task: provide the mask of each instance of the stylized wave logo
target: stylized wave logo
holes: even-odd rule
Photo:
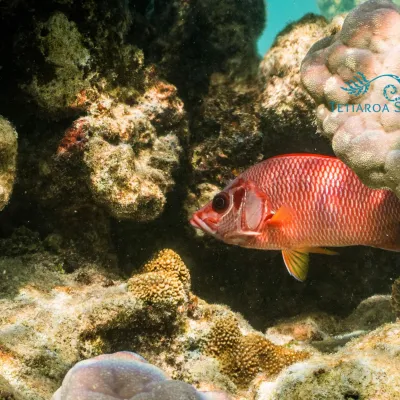
[[[395,80],[400,84],[400,77],[396,75],[392,74],[383,74],[376,77],[370,80],[368,80],[364,74],[360,72],[357,72],[353,79],[345,82],[348,87],[341,87],[341,89],[347,92],[351,95],[358,96],[364,94],[369,90],[371,83],[378,79],[385,77],[393,78]],[[383,92],[384,97],[390,102],[394,102],[395,103],[400,101],[400,96],[396,96],[398,90],[396,86],[392,84],[389,84],[384,87]]]

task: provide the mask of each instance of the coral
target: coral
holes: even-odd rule
[[[3,24],[2,31],[7,33],[2,50],[15,66],[12,72],[6,67],[5,72],[13,83],[12,91],[17,86],[23,89],[24,97],[22,101],[29,111],[35,111],[40,118],[56,120],[77,114],[84,109],[79,103],[82,93],[94,83],[105,77],[108,83],[108,88],[115,88],[119,91],[124,91],[133,95],[143,88],[146,82],[143,52],[132,41],[133,35],[137,41],[146,35],[148,23],[141,14],[147,7],[131,7],[123,0],[115,0],[112,5],[104,0],[95,1],[89,0],[80,1],[72,0],[65,1],[55,0],[33,7],[32,0],[25,0],[2,5]],[[16,23],[22,20],[24,24],[16,28]]]
[[[2,210],[8,202],[12,191],[16,173],[17,142],[17,136],[16,132],[12,126],[7,120],[0,116],[0,210]]]
[[[301,78],[306,88],[317,103],[317,120],[322,134],[331,140],[334,153],[353,169],[365,184],[375,188],[390,188],[400,197],[400,176],[398,166],[400,150],[399,143],[400,131],[399,118],[397,118],[397,104],[395,81],[389,76],[380,76],[386,74],[400,74],[398,44],[400,20],[400,11],[390,0],[372,0],[362,4],[348,14],[341,30],[333,36],[322,39],[313,46],[303,61],[301,69]],[[381,112],[362,112],[366,107],[372,108],[376,103]],[[350,104],[349,109],[342,105]]]
[[[266,18],[265,12],[266,8],[264,0],[249,0],[244,3],[236,0],[223,0],[217,3],[210,0],[197,1],[185,1],[172,3],[167,7],[154,7],[150,16],[150,21],[157,27],[156,37],[150,47],[153,56],[170,81],[179,87],[183,91],[185,99],[196,107],[198,102],[207,91],[210,76],[214,73],[223,73],[230,77],[245,77],[256,74],[258,62],[258,57],[256,49],[256,40],[263,30]]]
[[[170,249],[162,249],[154,258],[144,265],[143,270],[144,273],[151,272],[164,272],[171,276],[176,277],[185,287],[190,288],[190,275],[189,271],[187,267],[184,263],[181,258],[177,253]]]
[[[397,398],[400,390],[400,379],[398,371],[400,367],[398,353],[400,349],[400,326],[398,322],[393,324],[387,324],[368,334],[352,341],[335,354],[321,355],[317,354],[301,363],[290,367],[283,372],[274,383],[269,382],[261,383],[258,390],[257,400],[267,400],[312,399],[374,399],[389,400]]]
[[[260,104],[260,113],[266,151],[266,155],[275,155],[281,152],[295,152],[302,151],[327,153],[329,146],[328,142],[315,133],[315,104],[313,100],[301,84],[300,73],[300,65],[308,50],[315,41],[339,31],[343,18],[337,18],[329,24],[323,17],[309,14],[301,19],[288,25],[283,31],[278,34],[272,47],[265,55],[260,65],[259,76],[261,87]]]
[[[341,13],[346,13],[350,11],[358,5],[361,4],[368,0],[317,0],[317,4],[323,16],[329,19]],[[400,5],[400,0],[392,0],[395,5]]]
[[[22,226],[14,230],[10,238],[4,239],[0,239],[0,253],[5,256],[12,256],[38,252],[43,250],[43,245],[37,232],[33,232],[27,228]]]
[[[108,210],[110,214],[119,219],[128,219],[140,221],[149,221],[160,215],[166,203],[166,194],[174,185],[172,175],[179,165],[182,147],[186,140],[187,129],[183,104],[176,94],[176,89],[171,85],[160,82],[151,87],[137,100],[138,104],[134,108],[102,94],[89,108],[89,114],[75,122],[67,132],[59,147],[59,155],[65,156],[76,150],[83,152],[83,162],[86,166],[87,175],[85,179],[95,202]]]
[[[262,135],[257,108],[257,102],[258,90],[254,80],[236,82],[220,74],[214,74],[211,78],[209,91],[202,101],[202,105],[194,116],[192,125],[193,141],[190,163],[193,169],[192,180],[193,187],[203,184],[223,186],[226,181],[231,179],[241,170],[262,159]],[[193,190],[193,194],[197,197],[197,191]]]
[[[159,304],[164,303],[175,305],[181,304],[187,301],[187,293],[185,292],[183,284],[176,278],[167,274],[161,274],[157,272],[149,273],[134,276],[129,280],[129,289],[132,293],[136,297],[147,302]]]
[[[222,374],[216,360],[203,354],[200,349],[204,333],[208,331],[212,315],[220,315],[227,312],[226,307],[208,304],[200,299],[193,303],[191,312],[182,312],[180,306],[163,303],[155,305],[143,302],[129,291],[129,284],[110,271],[102,270],[96,264],[84,264],[72,273],[65,273],[62,258],[46,253],[37,253],[19,258],[0,258],[0,268],[2,275],[0,282],[0,353],[1,357],[0,374],[5,376],[12,386],[27,398],[38,400],[49,399],[60,385],[68,370],[79,361],[106,353],[114,353],[122,350],[138,352],[150,362],[165,371],[168,376],[194,384],[202,394],[201,400],[226,400],[227,396],[218,391],[235,392],[237,388],[228,377]],[[156,267],[157,271],[142,274],[167,274],[165,270],[171,271],[172,277],[176,280],[176,272],[184,270],[179,257],[170,250],[161,251],[166,263],[155,259],[144,265],[143,270]],[[249,328],[243,319],[238,319],[241,327]],[[188,282],[188,276],[180,273],[184,281]],[[182,388],[190,387],[182,384]]]
[[[32,81],[25,86],[25,90],[30,94],[38,105],[48,116],[52,115],[57,116],[64,113],[75,100],[79,92],[85,88],[88,84],[84,75],[84,68],[88,66],[90,57],[90,53],[84,45],[82,37],[76,25],[73,21],[69,21],[66,15],[60,12],[54,12],[47,21],[38,23],[35,28],[36,32],[35,43],[48,69],[51,70],[52,79],[48,82],[48,78],[43,76],[43,70],[36,71],[32,78]]]
[[[0,375],[0,400],[22,400],[22,397],[16,393],[13,389],[4,378]],[[1,348],[0,350],[0,358],[1,356]]]
[[[177,399],[198,400],[229,400],[228,396],[222,393],[202,393],[195,390],[192,386],[180,381],[172,381],[158,368],[148,363],[141,357],[134,353],[124,352],[103,355],[80,362],[73,367],[65,377],[62,385],[53,396],[51,400],[66,400],[78,398],[82,400],[92,399],[95,393],[96,399],[138,399],[145,400],[158,399],[173,400]]]
[[[331,353],[340,349],[347,343],[387,323],[395,322],[395,315],[392,309],[389,295],[375,295],[363,300],[347,317],[342,318],[324,313],[316,313],[301,315],[295,317],[276,324],[266,331],[266,337],[278,344],[296,343],[298,341],[306,342],[310,343],[313,348],[325,353]]]
[[[228,315],[217,320],[209,332],[204,348],[205,352],[217,358],[222,365],[222,371],[232,378],[239,386],[247,386],[255,377],[259,372],[264,372],[270,375],[276,375],[284,368],[296,362],[303,360],[309,356],[306,352],[297,352],[282,346],[276,345],[261,335],[254,333],[250,333],[242,336],[237,319],[232,315]]]
[[[330,19],[339,14],[347,12],[353,9],[356,5],[356,0],[317,0],[317,4],[320,11],[324,17]]]
[[[400,278],[399,278],[393,283],[392,288],[392,297],[391,295],[392,304],[394,311],[398,318],[400,318]]]
[[[181,259],[179,255],[170,249],[164,249],[157,254],[152,260],[144,265],[142,274],[135,275],[129,280],[128,285],[129,290],[138,298],[147,302],[158,304],[171,304],[174,306],[188,302],[189,298],[190,282],[190,275],[188,269]]]

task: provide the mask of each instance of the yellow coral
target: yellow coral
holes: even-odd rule
[[[156,272],[151,272],[134,276],[129,280],[128,285],[129,290],[137,297],[145,301],[153,303],[169,303],[173,305],[178,305],[185,302],[187,299],[187,294],[182,283],[177,279],[175,277],[168,274]]]
[[[241,339],[242,335],[240,331],[239,324],[236,318],[232,314],[227,316],[218,318],[214,324],[208,336],[205,349],[206,353],[217,358],[224,355],[226,353],[231,353],[233,349],[237,348]]]
[[[143,272],[164,272],[176,277],[180,281],[186,286],[184,287],[190,287],[190,274],[188,269],[184,263],[181,258],[177,253],[170,249],[163,249],[151,260],[143,266]]]
[[[176,306],[187,302],[189,297],[190,281],[190,277],[189,270],[183,262],[179,255],[170,249],[164,249],[157,254],[152,260],[145,264],[142,269],[143,273],[133,276],[128,282],[128,289],[137,297],[147,302],[154,303],[167,303]]]
[[[216,358],[220,361],[222,371],[225,373],[240,386],[245,386],[249,384],[259,372],[264,372],[270,375],[274,375],[280,372],[283,368],[308,357],[308,354],[304,352],[297,352],[281,346],[275,345],[264,337],[258,334],[241,335],[238,322],[232,314],[216,321],[208,336],[205,347],[205,352],[210,355]]]

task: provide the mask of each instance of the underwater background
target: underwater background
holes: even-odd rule
[[[400,198],[399,146],[400,116],[379,114],[339,115],[330,110],[328,102],[366,104],[378,98],[390,106],[397,100],[380,95],[388,81],[369,85],[362,97],[350,98],[339,87],[359,71],[370,79],[377,74],[400,74],[400,10],[391,0],[266,0],[17,0],[0,2],[0,350],[0,399],[89,399],[93,381],[100,388],[96,398],[161,399],[235,400],[242,399],[400,399],[400,296],[400,261],[398,253],[370,247],[341,247],[336,257],[312,253],[308,278],[303,284],[288,274],[279,251],[261,251],[228,245],[194,229],[188,222],[192,214],[247,168],[267,158],[286,153],[314,153],[339,156],[369,187],[391,190]],[[118,373],[118,383],[101,380],[103,370]],[[340,53],[343,42],[352,53],[351,61]]]

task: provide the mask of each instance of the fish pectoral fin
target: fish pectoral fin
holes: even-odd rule
[[[282,250],[282,254],[285,265],[289,273],[296,279],[303,282],[306,278],[308,273],[309,259],[309,253],[304,251],[301,249],[286,249]]]
[[[289,223],[293,220],[294,210],[288,206],[282,205],[273,215],[272,217],[268,216],[269,217],[267,221],[268,225],[279,226],[284,225]]]
[[[338,255],[339,253],[335,251],[323,248],[315,247],[304,247],[299,249],[298,250],[298,251],[310,253],[322,254],[329,255]]]

